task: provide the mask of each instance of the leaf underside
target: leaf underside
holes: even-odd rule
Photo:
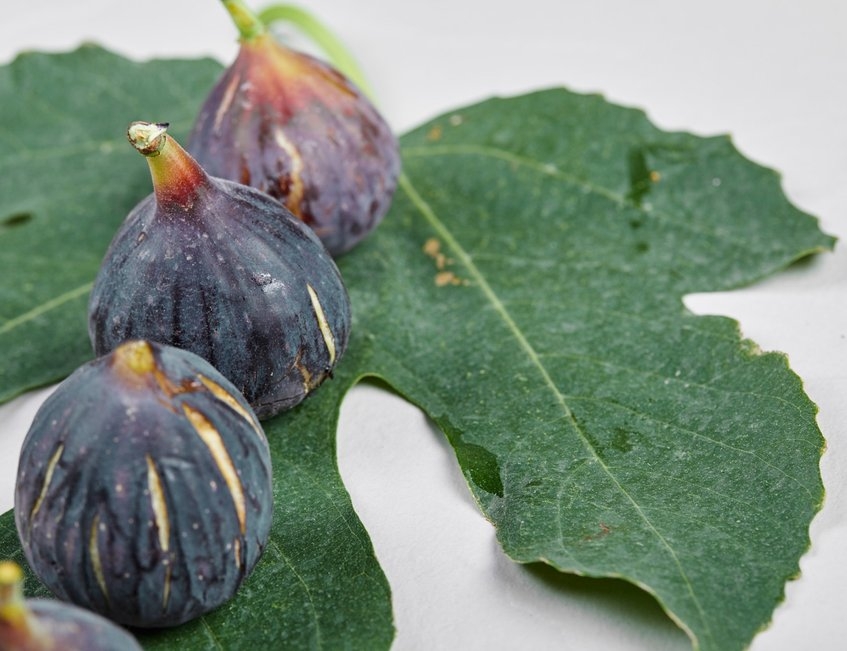
[[[271,545],[236,600],[192,625],[140,638],[148,648],[244,648],[283,639],[290,647],[388,648],[393,636],[389,589],[338,475],[333,448],[338,404],[360,377],[377,376],[425,411],[447,435],[472,491],[508,555],[522,563],[542,561],[568,573],[625,578],[651,593],[700,649],[742,649],[768,621],[809,542],[808,526],[823,497],[818,465],[823,443],[812,405],[782,354],[760,352],[728,318],[692,316],[681,304],[684,294],[741,287],[833,244],[812,219],[786,202],[775,173],[743,159],[726,138],[657,131],[640,111],[612,105],[601,98],[555,89],[509,99],[495,99],[442,116],[402,138],[405,171],[390,214],[372,237],[338,262],[354,303],[352,343],[336,377],[299,408],[266,424],[274,455],[276,513]],[[68,55],[26,55],[0,71],[0,105],[12,107],[0,139],[0,264],[6,280],[0,289],[0,346],[11,363],[0,370],[0,394],[4,399],[61,377],[90,356],[85,331],[86,288],[121,217],[150,189],[145,170],[128,146],[118,145],[128,121],[166,112],[188,123],[219,68],[208,61],[132,63],[89,46]],[[144,112],[134,96],[154,72],[171,80]],[[10,513],[0,518],[0,555],[21,557]],[[69,153],[89,119],[99,126],[82,166]],[[65,79],[61,104],[43,99],[45,79]],[[111,78],[127,82],[115,91]]]

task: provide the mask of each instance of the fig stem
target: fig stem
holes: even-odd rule
[[[128,128],[127,135],[130,142],[139,152],[146,156],[158,156],[164,146],[166,139],[165,135],[169,125],[165,123],[132,122]]]
[[[168,123],[138,122],[130,123],[127,133],[128,140],[138,152],[145,156],[150,170],[157,201],[177,203],[187,209],[193,204],[200,186],[206,183],[208,177],[197,162],[167,133]]]
[[[18,564],[13,561],[1,561],[0,566],[0,634],[11,635],[18,641],[32,635],[37,635],[37,627],[24,598],[24,572]],[[15,646],[9,647],[4,646],[4,642],[9,641],[4,638],[0,640],[0,648],[16,648]],[[25,636],[22,639],[16,636]]]
[[[0,566],[0,622],[4,622],[15,628],[19,628],[28,623],[29,613],[23,594],[23,585],[24,577],[23,570],[14,561],[1,561]]]
[[[222,0],[223,3],[240,33],[240,40],[243,42],[249,42],[266,33],[266,27],[251,9],[241,0]]]
[[[296,6],[284,4],[275,4],[267,7],[259,12],[258,18],[264,25],[269,26],[274,22],[281,21],[289,22],[299,29],[324,51],[329,61],[359,88],[369,99],[373,100],[374,96],[363,72],[350,52],[330,29],[309,12]]]
[[[116,368],[119,372],[128,376],[142,376],[151,374],[156,368],[156,364],[152,349],[147,341],[143,340],[133,340],[122,344],[113,352],[113,362]]]

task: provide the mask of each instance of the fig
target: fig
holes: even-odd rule
[[[256,564],[268,540],[272,515],[271,459],[267,441],[254,412],[232,384],[203,359],[187,351],[142,340],[132,340],[76,370],[46,400],[36,414],[22,447],[15,493],[15,520],[23,551],[33,571],[54,595],[128,626],[156,628],[180,624],[205,613],[229,600]]]
[[[335,257],[351,249],[378,225],[390,206],[400,169],[398,142],[383,117],[357,86],[335,68],[313,57],[280,44],[241,0],[222,0],[240,32],[240,50],[233,64],[224,72],[202,106],[189,140],[188,150],[212,175],[248,184],[274,196],[315,231]]]
[[[141,647],[133,636],[107,619],[84,609],[57,600],[43,599],[25,599],[23,595],[24,574],[20,566],[11,561],[1,561],[0,566],[0,651],[141,651]]]
[[[315,234],[277,201],[254,188],[209,176],[167,131],[167,124],[133,123],[127,132],[133,145],[147,158],[155,191],[132,210],[110,244],[89,299],[89,332],[96,355],[103,355],[127,339],[147,339],[189,350],[207,360],[234,384],[263,420],[297,404],[328,377],[346,349],[351,318],[348,294],[335,263]]]

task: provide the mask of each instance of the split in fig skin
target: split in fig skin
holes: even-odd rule
[[[227,380],[202,358],[182,350],[145,341],[132,341],[74,371],[39,408],[22,446],[15,495],[15,521],[26,559],[38,578],[58,597],[94,611],[124,625],[138,627],[173,627],[208,612],[231,599],[258,561],[268,541],[273,509],[270,450],[264,433],[246,401]]]
[[[335,263],[315,234],[276,200],[253,188],[209,176],[167,132],[167,125],[142,122],[132,124],[127,135],[135,148],[147,158],[155,191],[133,209],[113,239],[94,284],[89,301],[89,332],[96,355],[104,355],[128,339],[147,339],[186,349],[206,359],[243,393],[260,418],[268,418],[299,403],[329,376],[346,349],[351,321],[349,298]]]
[[[89,611],[60,601],[45,599],[25,599],[23,595],[24,572],[16,563],[9,561],[0,561],[0,651],[141,651],[141,647],[132,635],[106,619]]]
[[[311,226],[334,257],[351,249],[376,227],[390,207],[400,169],[399,145],[388,124],[361,91],[336,69],[312,57],[280,45],[241,0],[223,0],[241,33],[239,54],[204,102],[189,141],[188,149],[210,174],[256,187],[280,200],[291,212]]]

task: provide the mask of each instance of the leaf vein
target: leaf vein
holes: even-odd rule
[[[316,644],[317,648],[322,648],[322,635],[320,623],[317,613],[317,609],[309,587],[307,583],[296,569],[293,564],[283,551],[281,547],[272,536],[269,540],[269,546],[273,548],[280,556],[302,586],[309,603],[315,625]]]
[[[634,202],[627,197],[577,176],[563,171],[551,163],[545,163],[517,155],[508,151],[489,146],[464,144],[462,145],[439,145],[408,147],[403,149],[404,158],[451,155],[479,155],[500,160],[532,169],[552,178],[556,178],[569,183],[589,192],[606,198],[619,206],[633,209],[684,229],[693,233],[716,238],[733,249],[742,249],[741,244],[730,234],[698,227],[690,221],[681,221],[661,210],[649,209]]]
[[[583,445],[593,456],[596,462],[610,480],[630,504],[636,513],[670,556],[709,636],[712,637],[709,621],[676,552],[667,540],[651,521],[639,504],[611,472],[576,421],[562,393],[555,384],[550,374],[535,350],[502,302],[467,252],[417,191],[407,174],[402,173],[400,177],[400,185],[421,215],[438,234],[465,268],[502,320],[534,365],[548,388],[560,406],[571,427],[580,438]]]
[[[0,326],[0,335],[5,334],[15,329],[64,304],[89,292],[94,282],[90,282],[84,284],[41,304],[26,312],[18,316],[7,321]]]
[[[345,526],[352,535],[359,543],[363,543],[361,536],[350,523],[345,515],[345,511],[337,505],[330,491],[325,488],[323,484],[310,473],[301,467],[294,464],[288,465],[292,471],[306,477],[309,482],[321,493],[332,506],[333,510],[337,513],[340,520],[343,521]]]
[[[667,384],[673,383],[681,386],[686,389],[693,387],[714,393],[730,396],[747,396],[756,398],[773,400],[783,404],[798,412],[805,420],[805,415],[803,407],[792,402],[781,396],[753,391],[744,391],[736,389],[725,389],[715,385],[716,381],[726,374],[722,373],[709,378],[708,383],[694,381],[681,376],[677,377],[653,371],[615,363],[595,357],[564,351],[553,353],[539,353],[539,359],[561,359],[582,360],[614,370],[627,372],[643,376],[661,380]],[[817,444],[812,442],[811,445],[817,448]],[[814,424],[813,418],[808,424]],[[586,397],[584,396],[569,396],[573,397]]]
[[[201,616],[200,619],[204,629],[209,637],[214,646],[221,651],[225,651],[224,647],[221,643],[214,631],[208,623],[205,616]]]
[[[662,419],[645,412],[636,410],[626,405],[611,400],[590,396],[583,396],[577,397],[571,396],[571,398],[587,402],[591,401],[614,406],[620,409],[644,418],[659,425],[666,426],[689,436],[728,450],[753,457],[772,469],[793,483],[808,494],[814,502],[815,497],[808,488],[803,485],[798,478],[792,476],[783,469],[757,454],[753,451],[738,447],[722,441],[717,440],[702,433],[676,423]],[[794,440],[794,442],[802,443],[806,442]]]

